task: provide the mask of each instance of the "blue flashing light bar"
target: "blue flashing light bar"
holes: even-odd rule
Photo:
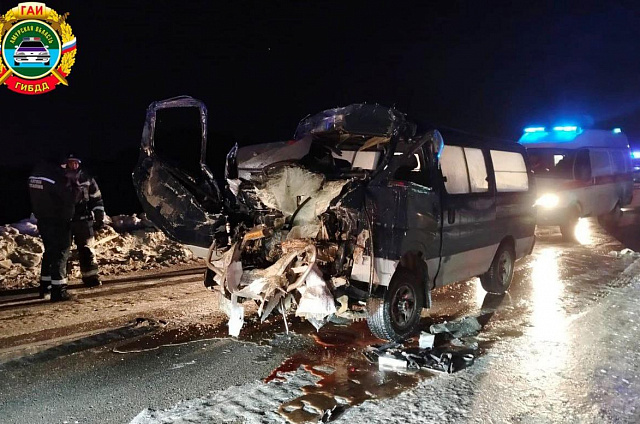
[[[611,131],[615,134],[618,134],[622,132],[621,128],[615,128]]]
[[[524,129],[524,132],[527,133],[543,132],[545,131],[545,127],[528,127]]]
[[[640,151],[632,151],[631,153],[631,157],[634,159],[640,159]]]
[[[578,128],[577,126],[554,126],[553,129],[555,131],[574,132],[575,132],[579,129]]]

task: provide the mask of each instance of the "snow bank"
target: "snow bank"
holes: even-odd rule
[[[118,215],[106,221],[111,224],[97,233],[93,247],[102,276],[148,270],[170,266],[195,260],[191,251],[180,244],[170,240],[142,215]],[[44,248],[38,233],[35,218],[29,218],[16,223],[0,227],[0,290],[34,287],[38,285],[41,259]],[[68,268],[70,278],[81,278],[77,251],[74,245],[71,255]]]

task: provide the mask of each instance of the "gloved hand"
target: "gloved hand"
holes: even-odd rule
[[[104,228],[104,221],[105,215],[104,211],[97,209],[93,211],[94,218],[94,222],[93,226],[96,231],[101,229]]]

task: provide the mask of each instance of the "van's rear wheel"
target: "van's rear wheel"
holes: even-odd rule
[[[367,323],[373,335],[382,339],[397,341],[407,338],[417,330],[422,310],[424,306],[424,298],[422,282],[414,272],[405,268],[398,268],[394,274],[387,290],[382,298],[370,298],[367,302]]]
[[[508,289],[512,281],[515,265],[515,254],[513,246],[509,243],[503,242],[499,247],[495,255],[491,265],[488,271],[480,276],[481,283],[484,290],[490,293],[499,294],[504,294]]]

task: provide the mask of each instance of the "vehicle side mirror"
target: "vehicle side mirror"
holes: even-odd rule
[[[228,153],[226,158],[225,171],[225,179],[237,179],[239,174],[238,170],[237,156],[238,146],[237,142],[233,147]]]

